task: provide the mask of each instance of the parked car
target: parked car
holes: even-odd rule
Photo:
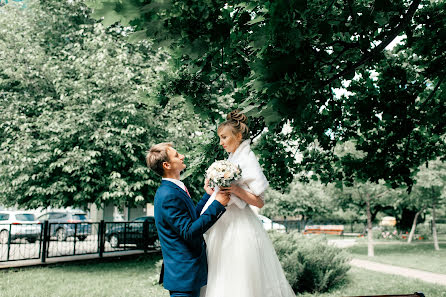
[[[107,227],[112,226],[109,228],[107,228],[105,235],[105,240],[110,243],[113,248],[117,248],[121,245],[131,244],[135,244],[139,248],[145,248],[144,243],[146,242],[148,246],[155,247],[155,248],[159,247],[159,243],[157,231],[155,224],[155,220],[153,216],[144,216],[133,219],[131,222],[107,223]],[[148,230],[147,238],[144,238],[144,222],[148,222]]]
[[[85,212],[81,211],[73,210],[69,210],[65,211],[51,211],[38,217],[38,220],[42,223],[47,220],[49,223],[50,237],[55,237],[59,241],[65,241],[69,237],[77,237],[78,240],[82,241],[86,239],[91,233],[92,228],[90,223]]]
[[[262,215],[258,215],[259,220],[261,221],[265,230],[274,230],[282,232],[284,232],[286,231],[286,227],[284,225],[274,222],[270,219]]]
[[[4,211],[0,211],[0,244],[7,244],[9,240],[21,239],[22,238],[26,239],[28,242],[33,243],[40,237],[41,231],[41,227],[40,222],[36,220],[34,214],[26,212],[18,211]]]

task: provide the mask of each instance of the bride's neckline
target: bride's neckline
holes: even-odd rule
[[[236,157],[242,153],[245,149],[246,148],[250,149],[250,145],[251,141],[252,140],[248,139],[240,143],[240,144],[236,150],[232,153],[230,153],[228,159],[234,159],[232,158]]]

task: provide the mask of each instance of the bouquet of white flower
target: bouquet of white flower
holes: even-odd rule
[[[238,166],[228,161],[224,160],[214,162],[207,170],[206,173],[206,178],[209,179],[209,186],[213,188],[217,187],[228,187],[234,182],[241,178],[241,168]]]

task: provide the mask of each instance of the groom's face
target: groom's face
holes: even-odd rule
[[[167,170],[173,173],[179,173],[186,168],[186,166],[183,161],[184,161],[185,156],[181,154],[178,153],[174,148],[170,147],[167,148],[167,153],[169,160],[165,165],[165,170]]]

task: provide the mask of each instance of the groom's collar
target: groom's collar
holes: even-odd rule
[[[179,187],[184,191],[186,191],[186,188],[183,182],[179,180],[170,178],[162,178],[162,180],[165,180],[173,183]]]

